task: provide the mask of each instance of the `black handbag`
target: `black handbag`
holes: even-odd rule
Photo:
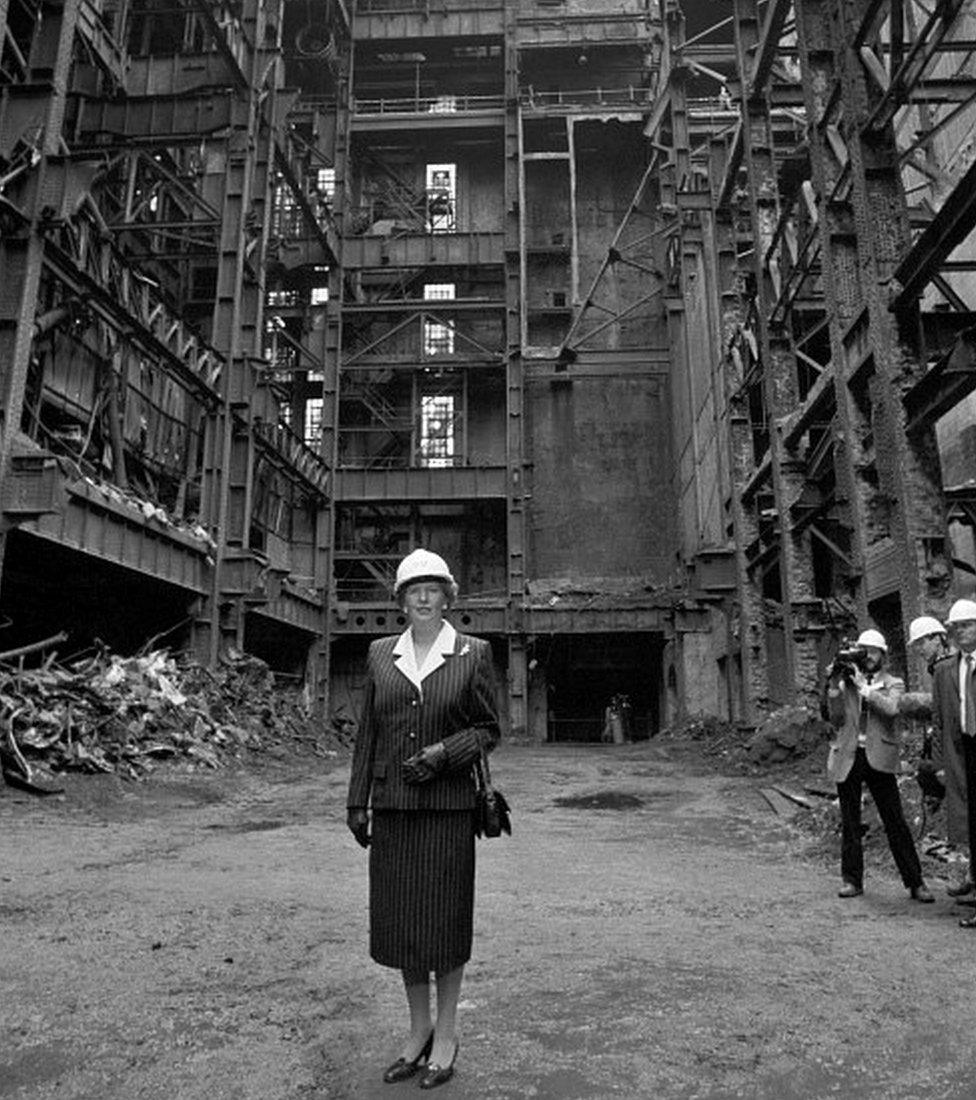
[[[511,835],[510,808],[503,794],[492,785],[487,755],[482,748],[479,758],[474,765],[475,793],[475,815],[474,828],[476,837],[497,837],[504,833]]]

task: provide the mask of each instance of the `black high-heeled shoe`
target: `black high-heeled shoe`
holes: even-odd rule
[[[455,1047],[453,1056],[449,1065],[443,1067],[433,1063],[429,1064],[418,1082],[418,1087],[422,1089],[432,1089],[447,1082],[454,1074],[454,1066],[459,1050],[459,1042],[455,1039]]]
[[[408,1079],[418,1072],[422,1060],[426,1060],[429,1056],[433,1045],[434,1034],[432,1030],[424,1045],[416,1058],[410,1061],[403,1057],[399,1058],[386,1069],[383,1075],[383,1081],[387,1083],[397,1083]]]

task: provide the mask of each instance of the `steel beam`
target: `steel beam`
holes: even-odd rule
[[[951,350],[938,361],[904,396],[904,403],[908,419],[905,429],[911,434],[930,430],[939,418],[976,390],[976,326],[961,334]]]
[[[955,185],[929,223],[904,255],[893,273],[900,286],[892,308],[904,308],[913,304],[954,250],[966,240],[976,227],[976,161],[974,161],[963,176]]]
[[[229,91],[219,91],[197,96],[156,96],[115,100],[78,97],[77,114],[73,121],[71,144],[75,151],[104,149],[106,145],[122,142],[127,145],[152,146],[198,144],[202,136],[247,127],[248,114],[238,95]]]
[[[341,467],[334,472],[334,497],[337,502],[373,501],[506,499],[506,468],[497,466],[397,469],[360,469]]]

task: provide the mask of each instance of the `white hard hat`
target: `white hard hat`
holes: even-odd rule
[[[909,626],[909,634],[908,643],[912,644],[925,637],[937,634],[944,635],[946,632],[944,626],[938,620],[931,616],[922,616],[912,620]]]
[[[947,623],[951,624],[956,623],[976,620],[976,601],[963,598],[955,601],[951,607],[948,614]]]
[[[406,556],[400,563],[397,569],[394,587],[394,595],[398,595],[402,587],[412,582],[428,578],[442,581],[454,587],[455,582],[449,568],[443,558],[425,549],[416,549]]]
[[[857,639],[856,644],[860,646],[877,648],[887,652],[888,646],[884,637],[877,629],[867,629],[861,633]]]

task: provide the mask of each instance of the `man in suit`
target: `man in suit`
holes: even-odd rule
[[[884,636],[877,630],[867,629],[856,640],[856,660],[837,659],[829,666],[826,696],[826,715],[837,732],[830,748],[826,773],[837,784],[842,820],[842,885],[837,896],[851,898],[863,894],[863,850],[861,830],[861,805],[863,785],[867,785],[880,816],[896,866],[913,899],[922,903],[935,900],[924,884],[919,859],[903,813],[896,778],[900,757],[899,700],[904,691],[904,682],[884,669],[888,648]]]
[[[966,787],[970,859],[976,857],[976,602],[961,598],[952,605],[948,618],[948,625],[958,652],[937,662],[933,674],[934,761],[940,769],[953,753],[961,755],[964,765]],[[962,928],[976,928],[976,914],[959,922]]]

